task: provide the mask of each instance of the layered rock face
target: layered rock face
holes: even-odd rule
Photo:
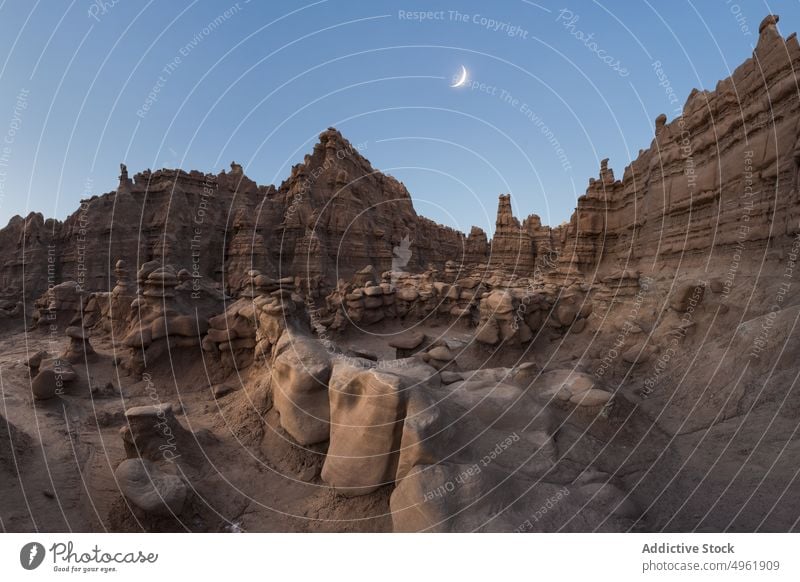
[[[139,172],[131,180],[123,166],[118,191],[83,201],[79,210],[62,223],[36,214],[13,218],[0,235],[6,256],[0,276],[3,297],[18,297],[24,286],[27,299],[38,297],[48,285],[72,279],[88,290],[107,290],[114,286],[113,263],[119,258],[134,266],[155,259],[186,266],[194,276],[218,282],[235,291],[241,288],[251,268],[273,276],[324,277],[331,284],[371,263],[379,270],[418,270],[453,259],[466,265],[485,263],[526,276],[557,255],[561,271],[606,276],[624,264],[634,269],[658,259],[674,266],[710,249],[715,256],[740,250],[760,252],[781,246],[781,239],[800,231],[798,200],[800,126],[793,65],[800,57],[796,35],[784,40],[776,30],[777,16],[764,20],[754,55],[711,91],[693,91],[679,116],[669,123],[659,115],[654,141],[617,179],[605,159],[598,178],[591,180],[567,226],[550,229],[534,214],[521,222],[513,216],[509,195],[500,196],[494,239],[475,226],[468,236],[418,216],[404,184],[379,172],[334,128],[323,132],[313,150],[280,187],[259,186],[245,176],[238,164],[217,175],[169,170]]]
[[[246,282],[248,270],[255,269],[276,277],[299,275],[310,278],[324,276],[330,281],[349,276],[370,263],[384,270],[392,268],[416,269],[464,255],[464,234],[417,215],[406,187],[393,178],[377,172],[337,130],[324,131],[312,153],[292,169],[291,175],[279,188],[255,185],[236,163],[218,175],[167,169],[137,173],[132,180],[123,164],[117,191],[82,201],[80,209],[64,221],[46,220],[39,214],[13,218],[0,235],[6,258],[0,270],[0,294],[10,300],[23,294],[29,299],[39,297],[48,287],[71,279],[87,291],[110,290],[115,283],[114,265],[118,259],[135,267],[152,260],[184,266],[196,281],[220,283],[225,290],[239,291]],[[407,246],[405,259],[396,252],[405,237]]]
[[[762,23],[754,56],[735,69],[732,76],[719,82],[713,91],[693,91],[677,118],[667,124],[664,114],[655,120],[656,134],[650,148],[642,152],[617,180],[604,159],[598,179],[591,179],[585,195],[581,197],[567,229],[561,261],[590,274],[596,268],[613,270],[620,260],[635,267],[653,264],[654,259],[671,266],[696,262],[694,257],[719,258],[741,251],[764,255],[768,250],[786,245],[786,237],[798,232],[798,142],[800,122],[795,71],[800,57],[800,45],[795,34],[784,40],[776,29],[777,16],[769,16]]]
[[[24,220],[17,217],[0,233],[0,238],[8,239],[6,264],[2,271],[3,294],[21,294],[24,285],[26,297],[38,297],[49,285],[75,280],[83,290],[110,290],[115,284],[114,266],[119,259],[134,267],[152,260],[160,260],[189,266],[197,278],[220,280],[228,258],[228,248],[236,249],[228,241],[234,229],[226,224],[229,211],[241,206],[253,211],[267,192],[238,172],[214,175],[176,170],[145,171],[129,179],[126,168],[122,166],[118,191],[81,201],[80,209],[63,222],[44,219],[35,213]]]
[[[489,244],[487,236],[484,230],[474,225],[465,240],[465,251],[464,262],[467,264],[476,264],[484,262],[489,255]]]
[[[286,210],[281,225],[283,235],[278,248],[282,274],[313,275],[326,274],[336,279],[347,276],[370,263],[380,270],[398,267],[396,249],[406,236],[411,244],[411,254],[399,267],[410,270],[423,268],[430,263],[442,263],[449,258],[464,256],[464,237],[462,233],[417,216],[409,194],[404,185],[393,178],[376,171],[338,131],[330,129],[320,135],[320,141],[302,163],[293,167],[291,177],[281,185],[275,197],[276,203]]]
[[[487,263],[491,269],[501,269],[522,277],[533,275],[544,268],[549,270],[554,267],[562,245],[563,227],[552,228],[542,225],[540,217],[535,214],[530,215],[521,222],[514,216],[511,204],[511,195],[499,195],[495,234],[489,243],[483,229],[473,226],[466,240],[466,248],[464,264],[469,265]]]

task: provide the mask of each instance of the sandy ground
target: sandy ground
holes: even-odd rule
[[[148,385],[117,374],[111,343],[93,340],[97,354],[75,368],[79,378],[68,384],[65,395],[35,404],[30,393],[30,373],[23,361],[38,350],[52,348],[45,334],[17,334],[0,341],[2,384],[2,416],[10,420],[11,428],[3,426],[0,491],[0,525],[4,531],[139,531],[153,529],[172,531],[389,531],[388,490],[356,499],[340,498],[319,480],[305,484],[296,473],[321,460],[320,452],[305,451],[288,441],[271,410],[261,418],[245,389],[215,401],[196,353],[173,353],[174,377],[167,362],[162,370],[151,377],[155,392]],[[152,523],[128,507],[116,484],[112,470],[126,457],[119,431],[125,424],[124,409],[157,402],[172,402],[181,425],[198,435],[197,455],[176,461],[176,470],[184,473],[195,495],[193,517],[181,521]],[[100,387],[92,394],[89,385]]]
[[[75,367],[78,377],[60,397],[40,403],[32,400],[27,358],[43,348],[52,356],[65,348],[67,338],[52,346],[46,333],[17,330],[0,339],[0,387],[2,395],[0,439],[0,528],[4,531],[390,531],[389,486],[364,497],[348,498],[336,494],[318,478],[326,446],[303,448],[293,443],[282,430],[263,387],[263,372],[243,371],[240,389],[216,400],[212,393],[205,363],[196,349],[177,350],[154,367],[150,383],[119,374],[111,341],[100,337],[91,341],[97,352]],[[556,439],[561,458],[553,473],[591,465],[620,479],[644,513],[633,529],[648,531],[798,531],[800,500],[798,420],[793,408],[764,406],[705,428],[672,436],[658,424],[658,404],[644,402],[628,389],[620,392],[612,421],[603,425],[564,413]],[[174,471],[183,475],[193,491],[192,504],[181,520],[150,518],[133,509],[120,494],[112,471],[126,457],[119,431],[126,423],[124,411],[132,406],[171,402],[181,425],[193,434],[193,441],[175,464]],[[459,350],[458,366],[463,370],[533,361],[541,367],[579,366],[585,355],[580,338],[568,338],[565,344],[543,333],[526,349],[489,350],[471,342],[471,328],[428,321],[415,327],[430,338],[445,339]],[[368,335],[350,329],[341,339],[342,346],[355,352],[369,351],[384,360],[396,357],[387,341],[407,328],[395,320]]]

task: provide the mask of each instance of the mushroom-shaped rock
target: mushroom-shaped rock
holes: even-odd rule
[[[153,460],[173,460],[180,456],[180,451],[185,443],[184,436],[186,432],[176,419],[170,402],[161,404],[132,407],[126,411],[125,416],[128,423],[122,430],[122,436],[128,458],[140,457]]]
[[[79,362],[87,356],[96,353],[90,343],[88,335],[82,327],[76,326],[71,326],[66,329],[66,335],[70,338],[70,342],[63,356],[64,359],[72,363]]]
[[[178,515],[183,508],[187,497],[187,487],[179,476],[166,473],[149,461],[140,458],[124,460],[115,471],[115,478],[123,495],[132,503],[146,513],[159,516]]]
[[[57,394],[58,387],[58,379],[53,369],[46,369],[39,372],[32,382],[32,386],[31,386],[34,399],[39,400],[46,400],[52,398]]]
[[[47,352],[43,350],[40,350],[33,355],[26,361],[26,365],[31,369],[32,373],[36,373],[40,366],[43,359],[47,356]]]

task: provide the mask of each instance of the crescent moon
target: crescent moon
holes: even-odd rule
[[[450,86],[453,88],[459,87],[461,86],[466,82],[467,78],[467,71],[466,69],[462,64],[461,69],[461,73],[460,77],[455,83]]]

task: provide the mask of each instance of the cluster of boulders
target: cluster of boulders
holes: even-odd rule
[[[69,339],[69,343],[62,357],[66,361],[72,363],[77,363],[83,361],[87,357],[96,353],[91,345],[88,332],[81,325],[67,327],[65,333]]]
[[[282,319],[296,317],[296,312],[302,309],[303,299],[295,291],[295,278],[289,277],[276,280],[261,274],[258,270],[249,270],[248,279],[240,298],[229,305],[224,312],[208,319],[208,332],[202,342],[202,349],[218,359],[224,376],[249,367],[253,362],[255,357],[268,357],[271,353],[273,345],[277,342],[284,327]],[[229,391],[226,384],[215,389],[216,396]]]
[[[391,318],[397,315],[395,304],[395,293],[390,283],[377,284],[373,281],[368,281],[363,288],[354,289],[344,297],[346,308],[347,318],[354,323],[361,325],[368,325],[376,323],[387,317]]]
[[[443,272],[431,268],[420,274],[391,271],[384,272],[380,283],[375,280],[373,268],[361,270],[349,285],[342,281],[327,298],[320,320],[326,329],[339,330],[349,325],[367,326],[388,319],[420,320],[431,315],[460,319],[477,327],[476,340],[482,344],[495,345],[502,343],[508,345],[528,343],[543,326],[562,332],[581,333],[593,308],[589,285],[576,282],[565,286],[541,280],[510,275],[501,270],[489,270],[485,264],[466,270],[449,260]],[[634,284],[638,287],[638,274]]]
[[[131,304],[130,324],[122,340],[124,346],[131,349],[132,354],[126,365],[135,376],[144,373],[147,357],[155,359],[169,349],[199,346],[202,336],[207,330],[207,322],[201,317],[196,316],[194,310],[181,305],[176,299],[176,287],[183,282],[188,282],[190,276],[186,270],[177,271],[173,265],[164,265],[158,261],[150,261],[142,265],[137,274],[137,296]]]
[[[223,369],[230,372],[248,367],[252,363],[256,342],[256,326],[255,311],[258,307],[251,298],[242,298],[232,303],[223,313],[208,319],[208,332],[202,340],[202,348],[220,359]]]
[[[98,326],[103,332],[117,334],[122,333],[129,324],[133,315],[131,306],[136,297],[136,289],[130,279],[130,273],[125,261],[120,259],[116,263],[114,271],[116,278],[115,285],[110,293],[97,292],[91,294],[86,306],[84,316],[87,327],[92,326]]]
[[[558,462],[558,449],[553,436],[557,424],[549,407],[573,407],[596,416],[613,396],[582,374],[559,371],[542,376],[535,364],[461,372],[455,361],[463,345],[451,338],[430,342],[423,332],[408,331],[391,341],[416,355],[395,360],[376,361],[342,353],[325,340],[315,338],[299,296],[289,290],[288,286],[241,299],[211,323],[211,330],[236,329],[245,325],[259,355],[258,364],[268,369],[273,405],[279,416],[279,424],[294,441],[304,447],[329,442],[319,476],[337,492],[349,496],[366,495],[386,485],[394,485],[391,501],[395,531],[461,531],[465,528],[512,531],[553,492],[567,490],[571,500],[538,527],[545,528],[564,519],[564,512],[582,507],[586,517],[574,526],[584,530],[587,523],[612,529],[633,516],[623,491],[609,484],[598,497],[600,485],[588,486],[587,481],[543,482],[533,491],[525,491],[531,480],[540,479]],[[603,505],[610,499],[623,508],[618,511]],[[381,289],[380,285],[366,282],[362,289]],[[314,481],[316,471],[301,478]],[[230,334],[221,341],[234,342]],[[473,508],[476,496],[482,500]]]
[[[327,314],[321,315],[321,321],[333,330],[341,329],[349,325],[371,325],[386,319],[402,318],[421,319],[431,314],[439,314],[449,317],[469,317],[475,312],[480,295],[485,290],[479,278],[471,277],[455,282],[453,276],[444,276],[449,282],[439,280],[439,271],[431,268],[422,273],[414,274],[402,271],[387,271],[382,274],[379,282],[373,268],[368,267],[357,273],[350,284],[340,281],[338,286],[326,299]],[[444,271],[455,270],[451,261]]]
[[[431,313],[443,310],[448,293],[443,283],[433,282],[434,271],[430,270],[420,274],[387,271],[383,274],[379,284],[373,277],[362,283],[356,277],[350,286],[341,282],[337,289],[327,298],[328,309],[334,312],[331,329],[341,329],[349,323],[359,325],[370,325],[386,319],[415,317],[422,318]],[[446,311],[451,311],[448,304]]]
[[[480,305],[480,322],[476,337],[476,341],[490,345],[496,345],[502,342],[506,345],[526,343],[532,339],[539,330],[546,326],[560,332],[578,333],[582,332],[592,311],[592,303],[587,296],[588,286],[576,284],[566,287],[559,287],[549,284],[526,282],[522,286],[518,280],[505,288],[497,288],[483,295]]]
[[[34,325],[42,327],[61,323],[72,320],[82,312],[82,308],[85,298],[80,286],[76,281],[67,281],[50,287],[47,291],[34,301],[34,310],[32,314],[32,320]]]

